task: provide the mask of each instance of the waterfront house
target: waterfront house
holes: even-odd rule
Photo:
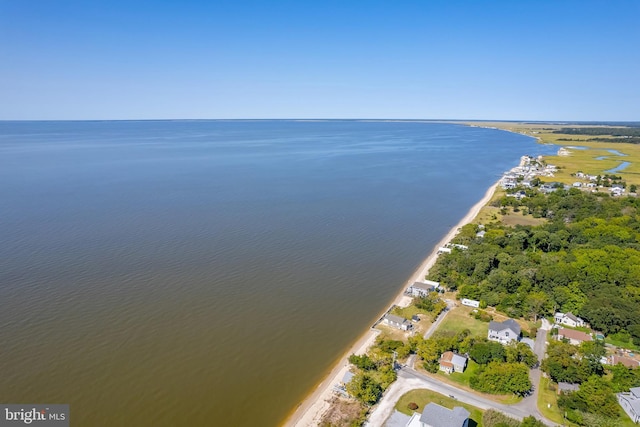
[[[491,321],[489,324],[488,339],[492,341],[496,341],[502,344],[507,344],[513,341],[519,341],[521,333],[521,327],[514,319],[508,319],[502,322]]]
[[[439,282],[426,280],[423,282],[415,282],[408,288],[406,293],[414,297],[425,297],[431,292],[437,291],[440,285]]]
[[[640,387],[630,388],[630,392],[626,393],[618,393],[617,398],[619,403],[624,410],[635,423],[640,423]]]
[[[468,361],[467,357],[454,353],[451,351],[447,351],[440,356],[439,363],[439,370],[451,375],[452,372],[457,372],[462,373],[466,368]]]
[[[560,324],[572,327],[584,327],[586,322],[582,319],[574,315],[571,312],[565,313],[556,312],[554,316],[555,323],[560,325]]]
[[[406,331],[412,328],[412,325],[410,321],[406,319],[396,315],[390,314],[386,314],[381,322],[394,328]]]
[[[456,406],[452,409],[449,409],[431,402],[425,406],[422,414],[415,412],[406,425],[406,427],[468,427],[470,412],[464,408]]]
[[[578,345],[586,341],[593,341],[593,339],[590,335],[580,331],[563,328],[558,330],[557,340],[567,339],[571,345]]]

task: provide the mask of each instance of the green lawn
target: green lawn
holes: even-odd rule
[[[447,315],[440,325],[437,331],[448,331],[459,332],[465,329],[469,329],[473,336],[479,336],[486,337],[488,333],[488,323],[477,320],[468,314],[474,309],[470,307],[461,306],[453,309]]]
[[[458,384],[468,387],[470,387],[469,383],[470,379],[477,371],[479,367],[477,363],[469,359],[467,367],[463,373],[457,373],[447,374],[442,371],[438,371],[437,375],[450,380]]]
[[[406,319],[411,320],[414,315],[422,314],[423,315],[429,315],[429,313],[425,310],[420,309],[412,304],[402,308],[397,306],[392,310],[392,314],[400,316]]]
[[[605,343],[610,344],[611,344],[617,347],[622,348],[629,350],[633,350],[637,351],[639,350],[638,346],[637,346],[630,342],[627,342],[615,340],[609,337],[605,337]]]
[[[538,403],[537,401],[538,408],[542,415],[550,420],[559,424],[563,424],[563,416],[562,411],[558,408],[557,403],[556,385],[548,378],[542,377],[540,383],[538,394]],[[576,426],[576,425],[565,420],[565,425],[570,426]]]
[[[415,411],[409,410],[408,405],[411,401],[418,405],[417,412],[421,412],[428,403],[432,402],[450,409],[452,409],[456,406],[462,406],[470,412],[470,418],[469,427],[477,426],[482,427],[482,419],[483,411],[475,407],[458,401],[441,394],[425,389],[416,389],[408,392],[399,399],[395,407],[398,411],[411,416]]]

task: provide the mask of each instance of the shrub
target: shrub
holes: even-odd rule
[[[410,402],[408,405],[408,409],[413,410],[414,410],[414,411],[418,409],[420,407],[414,402]]]

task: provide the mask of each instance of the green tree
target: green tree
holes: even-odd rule
[[[480,342],[476,342],[469,352],[469,356],[478,364],[486,364],[492,361],[504,361],[506,356],[504,347],[499,343],[487,341],[486,339]]]
[[[619,407],[612,388],[608,382],[602,378],[597,376],[592,376],[581,385],[578,391],[565,395],[561,395],[558,399],[558,404],[561,408],[582,410],[589,413],[596,414],[611,418],[617,418],[619,415]]]
[[[355,375],[350,382],[346,385],[347,391],[350,395],[367,405],[372,405],[376,403],[381,395],[382,391],[381,385],[377,382],[367,373],[360,372]]]
[[[534,318],[534,321],[537,321],[539,315],[549,313],[549,297],[546,293],[541,291],[529,293],[525,299],[525,305],[526,305],[528,314]]]
[[[494,394],[502,394],[511,393],[522,396],[531,391],[531,383],[529,379],[529,371],[528,367],[520,363],[509,363],[491,362],[477,374],[470,378],[470,384],[472,388],[484,392]]]
[[[370,370],[375,369],[376,366],[374,362],[368,355],[364,354],[360,356],[353,354],[349,358],[349,363],[350,363],[363,370]]]
[[[546,424],[532,416],[527,416],[529,417],[524,418],[521,424],[520,423],[520,427],[546,427]]]

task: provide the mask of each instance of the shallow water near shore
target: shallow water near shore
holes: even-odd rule
[[[446,233],[505,171],[516,165],[522,154],[552,154],[558,147],[538,145],[532,138],[497,130],[436,123],[335,121],[127,121],[121,122],[0,122],[0,237],[0,330],[1,402],[70,403],[72,425],[113,426],[142,426],[279,425],[353,341],[369,326],[442,236]]]

